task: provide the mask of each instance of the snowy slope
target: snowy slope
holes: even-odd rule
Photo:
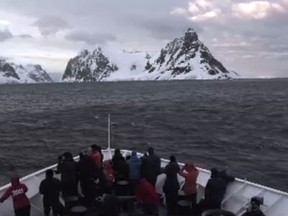
[[[143,72],[147,61],[147,54],[142,52],[128,52],[114,47],[108,46],[102,47],[98,47],[94,50],[84,50],[78,55],[74,58],[69,60],[67,67],[63,76],[63,81],[70,82],[80,82],[84,81],[88,82],[93,81],[108,81],[131,80],[136,80],[143,76]]]
[[[147,61],[147,57],[148,59],[150,55],[144,52],[128,52],[124,50],[118,49],[116,50],[112,47],[107,47],[106,49],[106,53],[112,63],[113,62],[118,68],[118,70],[110,75],[106,80],[112,81],[125,80],[138,80],[142,78],[143,76],[143,72]]]
[[[0,84],[7,83],[38,83],[49,82],[53,82],[53,81],[46,71],[42,69],[43,68],[39,65],[33,65],[31,64],[23,66],[8,62],[4,59],[0,59]]]
[[[237,78],[238,74],[228,70],[217,60],[213,56],[205,45],[198,39],[198,34],[192,29],[188,29],[184,36],[175,39],[169,43],[162,49],[158,55],[152,56],[144,52],[126,52],[115,46],[107,46],[98,47],[93,50],[84,50],[74,58],[69,60],[62,80],[66,82],[80,82],[84,81],[88,82],[99,81],[137,80],[151,80],[196,79],[226,79]]]
[[[199,40],[196,32],[192,29],[188,29],[183,37],[177,38],[169,43],[167,44],[165,48],[161,50],[160,54],[155,58],[147,63],[145,72],[147,73],[143,76],[147,79],[165,80],[178,79],[228,79],[235,78],[239,75],[234,72],[229,71],[217,60],[213,56],[210,52],[208,48]]]

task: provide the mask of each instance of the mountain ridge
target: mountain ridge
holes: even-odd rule
[[[98,47],[94,50],[89,51],[85,50],[81,51],[77,56],[69,60],[62,78],[63,82],[84,82],[107,81],[132,80],[154,80],[201,79],[229,79],[238,78],[238,74],[225,68],[222,63],[215,58],[204,44],[200,41],[196,32],[190,27],[183,36],[176,38],[170,42],[161,50],[159,54],[153,56],[145,52],[129,52],[112,48]],[[121,60],[126,61],[125,65]]]
[[[26,65],[16,64],[12,62],[9,62],[3,58],[0,58],[0,84],[9,83],[40,83],[53,82],[53,81],[49,74],[43,69],[41,65],[37,64],[28,64]]]

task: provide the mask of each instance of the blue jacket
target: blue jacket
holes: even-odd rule
[[[130,180],[139,180],[140,178],[140,172],[141,164],[141,160],[137,157],[136,152],[132,152],[132,156],[131,157],[127,162],[129,166],[129,176]]]

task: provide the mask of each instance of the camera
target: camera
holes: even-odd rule
[[[264,198],[263,197],[255,196],[253,197],[252,197],[250,202],[251,204],[255,204],[261,206],[259,205],[263,205],[264,201]]]

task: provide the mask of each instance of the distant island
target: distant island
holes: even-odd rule
[[[204,80],[209,79],[215,80],[232,79],[241,77],[236,72],[226,69],[221,62],[214,57],[209,50],[199,39],[197,33],[193,29],[189,28],[181,37],[175,39],[167,44],[158,54],[154,55],[144,52],[128,52],[121,49],[109,46],[99,46],[92,50],[84,49],[76,56],[68,61],[65,71],[62,77],[62,82],[88,82],[111,81],[149,80]],[[29,65],[23,66],[12,63],[0,58],[0,83],[31,83],[54,82],[49,75],[40,65]]]
[[[34,65],[30,64],[26,65],[17,64],[10,62],[9,62],[3,58],[0,58],[0,84],[7,83],[42,83],[53,82],[53,81],[49,74],[39,65]]]
[[[84,50],[77,56],[69,60],[64,74],[62,80],[65,82],[87,82],[108,81],[131,80],[158,80],[209,79],[230,79],[240,77],[237,73],[228,70],[216,59],[213,56],[207,47],[199,40],[196,32],[192,29],[188,29],[183,36],[177,38],[170,42],[160,51],[159,55],[153,56],[143,52],[126,52],[121,50],[111,49],[107,49],[99,47],[92,51]]]

